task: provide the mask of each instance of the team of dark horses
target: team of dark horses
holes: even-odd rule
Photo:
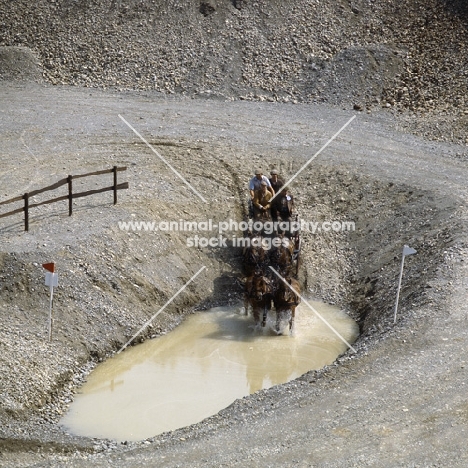
[[[294,331],[295,310],[300,301],[300,285],[297,278],[299,263],[300,240],[298,231],[293,235],[280,234],[282,235],[265,236],[260,233],[250,233],[248,246],[244,248],[243,257],[244,270],[246,275],[244,297],[244,307],[246,314],[251,309],[255,324],[257,331],[266,325],[268,314],[274,306],[276,314],[276,323],[274,328],[277,334],[282,334],[282,323],[289,322],[290,333]]]

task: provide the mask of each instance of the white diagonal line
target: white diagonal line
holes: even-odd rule
[[[284,185],[286,187],[311,163],[337,136],[357,117],[353,116],[346,124],[342,126],[340,130],[328,140],[326,144],[318,151],[299,169],[294,176],[287,181]],[[278,193],[274,195],[270,201],[270,203],[275,199],[278,194]]]
[[[206,199],[178,172],[165,158],[161,155],[157,151],[138,131],[119,114],[118,113],[119,118],[143,141],[170,169],[198,196],[204,203],[207,203]]]
[[[39,166],[40,166],[38,158],[36,156],[30,148],[25,142],[23,138],[24,133],[25,134],[26,130],[24,130],[21,135],[20,138],[21,141],[26,148],[27,150],[37,163],[36,168],[35,176],[30,178],[31,182],[26,187],[21,190],[24,192],[29,190],[29,189],[37,178],[37,177],[39,170]]]
[[[333,326],[329,324],[327,320],[320,315],[318,311],[314,310],[316,309],[306,301],[303,296],[290,285],[272,266],[268,267],[274,272],[276,276],[282,280],[298,297],[300,297],[303,302],[322,320],[350,349],[352,349],[356,354],[357,352],[337,330],[335,330]]]
[[[146,327],[177,297],[206,267],[207,266],[203,266],[197,273],[190,278],[188,282],[177,291],[164,305],[159,311],[150,318],[130,340],[116,353],[118,354],[124,350]]]

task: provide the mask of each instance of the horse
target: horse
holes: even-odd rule
[[[246,313],[247,313],[249,305],[251,306],[255,324],[255,328],[259,329],[261,323],[261,327],[265,327],[268,311],[270,310],[274,292],[274,281],[270,278],[269,278],[261,272],[258,272],[247,278],[245,285],[244,302],[244,308]],[[263,311],[262,319],[260,323],[260,314]]]
[[[289,320],[289,325],[290,333],[292,334],[294,330],[295,311],[297,306],[301,301],[300,294],[300,284],[295,278],[287,277],[286,278],[279,280],[273,299],[276,312],[276,330],[277,334],[281,333],[280,325],[285,315],[290,317]]]
[[[291,273],[294,257],[294,252],[295,246],[293,241],[284,236],[276,236],[278,246],[274,248],[270,251],[270,263],[281,275],[285,276],[289,276]]]
[[[257,271],[264,271],[268,262],[267,253],[261,236],[252,234],[248,238],[248,245],[244,247],[243,256],[243,264],[245,273],[248,277],[252,275]]]

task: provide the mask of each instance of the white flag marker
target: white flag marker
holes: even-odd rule
[[[403,249],[403,256],[406,256],[411,255],[416,253],[418,252],[414,249],[406,245],[405,245]]]
[[[394,314],[394,325],[396,322],[397,311],[398,309],[399,297],[401,286],[402,278],[403,274],[404,262],[406,256],[411,255],[416,253],[418,252],[414,249],[406,245],[405,244],[403,250],[402,254],[402,258],[400,271],[399,280],[397,291],[397,295],[396,300]]]
[[[55,271],[55,263],[47,263],[42,265],[47,271],[45,278],[45,285],[50,287],[50,304],[49,311],[48,334],[48,341],[51,342],[52,330],[52,318],[53,296],[53,288],[58,286],[58,275]]]

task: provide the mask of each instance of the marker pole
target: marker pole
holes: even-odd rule
[[[49,342],[51,342],[52,332],[52,324],[53,322],[52,317],[53,297],[53,287],[51,283],[50,288],[50,299],[49,318],[49,329],[48,338]]]
[[[402,256],[402,257],[399,280],[398,284],[396,301],[395,305],[394,316],[394,324],[396,324],[396,319],[398,307],[400,291],[401,287],[403,272],[405,257],[405,256],[410,255],[417,253],[417,251],[407,245],[404,245]]]
[[[402,258],[400,272],[399,280],[398,284],[396,300],[394,314],[394,324],[396,324],[396,320],[398,307],[400,291],[401,287],[402,278],[404,265],[405,256],[403,253]]]
[[[55,263],[46,263],[41,265],[47,270],[45,277],[45,285],[50,287],[50,304],[49,309],[48,332],[48,341],[51,342],[52,334],[52,329],[53,321],[52,317],[53,301],[53,290],[54,286],[58,286],[58,275],[55,271]]]

